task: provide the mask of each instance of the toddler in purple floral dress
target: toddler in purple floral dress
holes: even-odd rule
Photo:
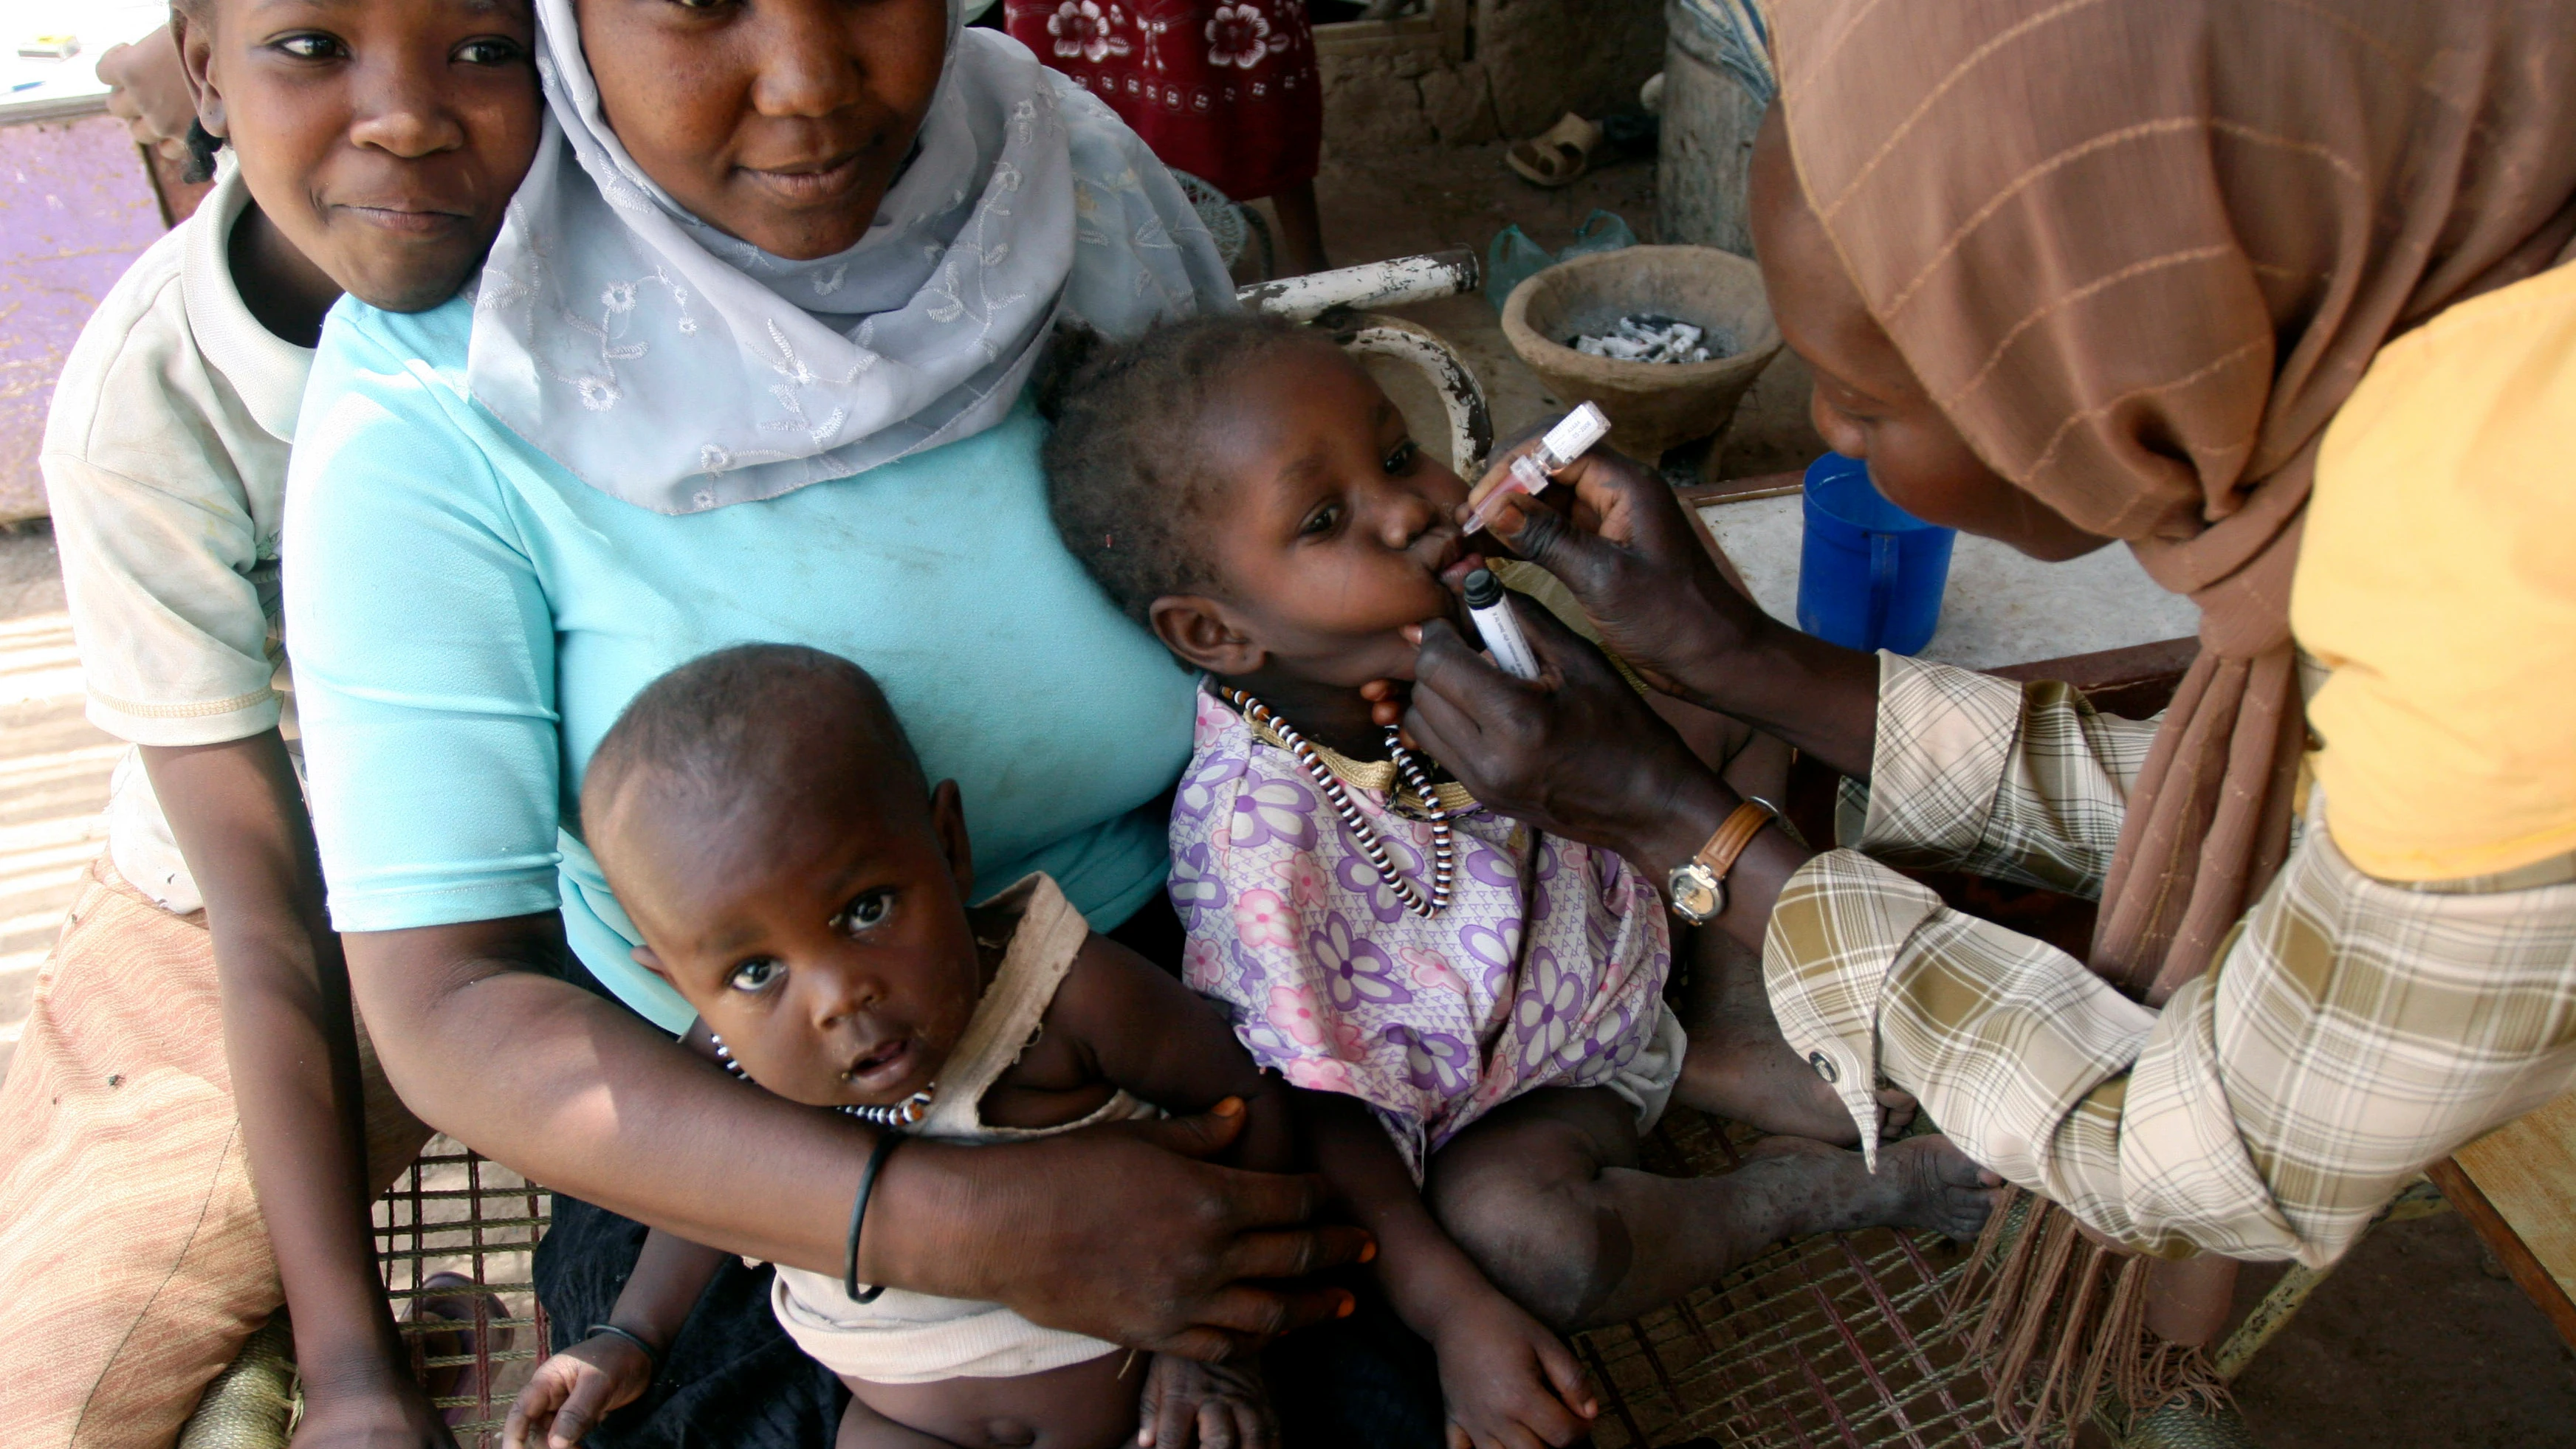
[[[1986,1207],[1975,1166],[1937,1137],[1884,1147],[1874,1176],[1855,1151],[1781,1138],[1726,1177],[1675,1180],[1638,1171],[1638,1147],[1681,1075],[1685,1031],[1662,999],[1673,951],[1660,894],[1623,858],[1493,815],[1373,721],[1363,684],[1410,680],[1415,650],[1404,627],[1444,617],[1474,637],[1456,586],[1479,566],[1456,520],[1468,486],[1422,452],[1384,392],[1324,334],[1242,316],[1189,319],[1062,369],[1041,405],[1057,424],[1045,454],[1053,513],[1068,546],[1119,605],[1208,680],[1198,700],[1195,753],[1174,801],[1171,893],[1186,928],[1185,982],[1227,1008],[1239,1041],[1292,1086],[1309,1153],[1381,1246],[1372,1268],[1398,1314],[1436,1347],[1454,1445],[1572,1443],[1598,1408],[1559,1332],[1632,1317],[1704,1284],[1783,1235],[1900,1221],[1973,1234]],[[1542,572],[1503,564],[1507,585],[1552,584]]]
[[[1653,886],[1616,854],[1535,832],[1446,790],[1453,886],[1437,914],[1420,914],[1395,883],[1432,881],[1437,827],[1423,801],[1315,749],[1355,820],[1346,819],[1274,722],[1255,722],[1211,689],[1199,695],[1194,756],[1173,808],[1171,893],[1188,933],[1183,979],[1225,1005],[1255,1059],[1298,1087],[1353,1096],[1370,1105],[1417,1182],[1431,1156],[1492,1110],[1537,1087],[1605,1088],[1632,1107],[1641,1133],[1659,1116],[1681,1071],[1685,1033],[1661,995],[1671,966],[1665,914]],[[1380,875],[1360,832],[1372,837],[1396,873]]]

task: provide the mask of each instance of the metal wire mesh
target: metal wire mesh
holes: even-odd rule
[[[1593,1439],[1597,1449],[1662,1449],[1698,1441],[1760,1449],[1825,1449],[2000,1449],[2017,1441],[1994,1415],[1987,1385],[1945,1323],[1947,1288],[1965,1265],[1965,1253],[1937,1235],[1872,1230],[1804,1239],[1783,1245],[1686,1300],[1634,1321],[1580,1335],[1575,1344],[1602,1392],[1604,1409]],[[541,1188],[442,1135],[375,1206],[380,1264],[417,1369],[436,1389],[462,1449],[497,1449],[508,1404],[545,1348],[546,1328],[530,1282],[530,1253],[549,1216],[550,1196]],[[1674,1175],[1730,1172],[1755,1133],[1676,1106],[1644,1148],[1648,1169]],[[445,1271],[473,1280],[471,1338],[457,1343],[459,1323],[416,1319],[423,1297],[456,1300],[466,1289],[429,1281]]]
[[[380,1269],[418,1373],[446,1415],[461,1449],[499,1449],[507,1409],[533,1365],[546,1351],[546,1325],[532,1286],[532,1250],[550,1215],[551,1194],[441,1134],[373,1208]],[[451,1308],[470,1304],[470,1320],[424,1317],[419,1308],[425,1298]],[[442,1272],[460,1275],[473,1286],[433,1282]]]
[[[1965,1251],[1934,1234],[1905,1235],[1882,1229],[1794,1240],[1740,1268],[1709,1289],[1630,1323],[1585,1333],[1575,1343],[1602,1392],[1604,1407],[1593,1438],[1599,1449],[1640,1449],[1702,1441],[1727,1446],[1947,1449],[1951,1446],[2004,1446],[2018,1441],[1996,1418],[1986,1382],[1945,1323],[1948,1287],[1967,1262]],[[1646,1166],[1675,1175],[1729,1172],[1755,1134],[1675,1106],[1647,1145]]]

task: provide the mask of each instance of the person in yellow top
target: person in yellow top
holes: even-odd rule
[[[2192,1381],[2190,1362],[2138,1334],[2139,1305],[2167,1346],[2206,1343],[2226,1311],[2230,1258],[2333,1262],[2421,1167],[2576,1082],[2576,476],[2576,151],[2575,30],[2556,12],[2492,0],[2433,6],[2354,0],[2298,9],[2203,0],[1966,0],[1934,7],[1817,0],[1777,12],[1779,103],[1755,147],[1753,228],[1781,334],[1815,369],[1817,426],[1908,511],[2062,560],[2123,540],[2157,581],[2201,605],[2203,651],[2159,720],[2101,716],[2074,690],[1832,648],[1764,618],[1718,580],[1667,488],[1623,460],[1596,454],[1569,468],[1571,515],[1516,501],[1494,532],[1570,586],[1612,649],[1665,689],[1781,736],[1849,777],[1844,848],[1814,853],[1779,830],[1724,831],[1742,803],[1658,730],[1589,647],[1545,618],[1527,621],[1549,669],[1537,685],[1502,676],[1444,624],[1427,624],[1404,721],[1416,741],[1496,809],[1625,854],[1725,935],[1757,947],[1783,1046],[1869,1135],[1878,1083],[1902,1087],[1977,1162],[2060,1206],[2027,1217],[2049,1245],[1994,1302],[2064,1306],[2076,1326],[2018,1340],[2050,1368],[2022,1408],[2078,1417],[2105,1381],[2141,1411]],[[2099,898],[2099,926],[2085,960],[1952,909],[1891,866],[1953,866]]]
[[[2576,845],[2576,661],[2568,657],[2576,630],[2576,268],[2565,266],[2456,306],[2382,350],[2325,435],[2291,606],[2292,632],[2331,675],[2308,702],[2307,719],[2322,741],[2312,768],[2334,805],[2333,842],[2361,872],[2387,882],[2428,883],[2511,872],[2568,858]]]

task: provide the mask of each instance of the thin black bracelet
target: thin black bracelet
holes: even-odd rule
[[[662,1362],[661,1352],[641,1335],[612,1323],[603,1322],[590,1325],[584,1337],[592,1337],[605,1334],[627,1341],[646,1355],[654,1376],[658,1377]]]
[[[859,1304],[872,1303],[884,1292],[884,1285],[873,1285],[862,1291],[859,1285],[858,1270],[859,1249],[865,1216],[884,1163],[894,1149],[904,1138],[904,1134],[891,1129],[881,1129],[877,1142],[865,1166],[858,1189],[849,1226],[843,1287],[849,1298]]]

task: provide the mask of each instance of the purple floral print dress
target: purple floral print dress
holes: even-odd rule
[[[1352,1094],[1374,1107],[1419,1181],[1428,1156],[1493,1108],[1535,1087],[1612,1085],[1643,1066],[1663,1080],[1641,1092],[1657,1112],[1679,1066],[1678,1033],[1660,996],[1670,968],[1669,938],[1659,894],[1618,855],[1540,833],[1478,807],[1452,819],[1456,878],[1449,905],[1428,920],[1407,912],[1293,754],[1258,740],[1243,717],[1204,689],[1198,697],[1194,755],[1172,811],[1170,892],[1186,928],[1185,983],[1224,1006],[1252,1056],[1299,1087]],[[1401,872],[1428,891],[1431,826],[1390,810],[1382,792],[1345,787]]]

